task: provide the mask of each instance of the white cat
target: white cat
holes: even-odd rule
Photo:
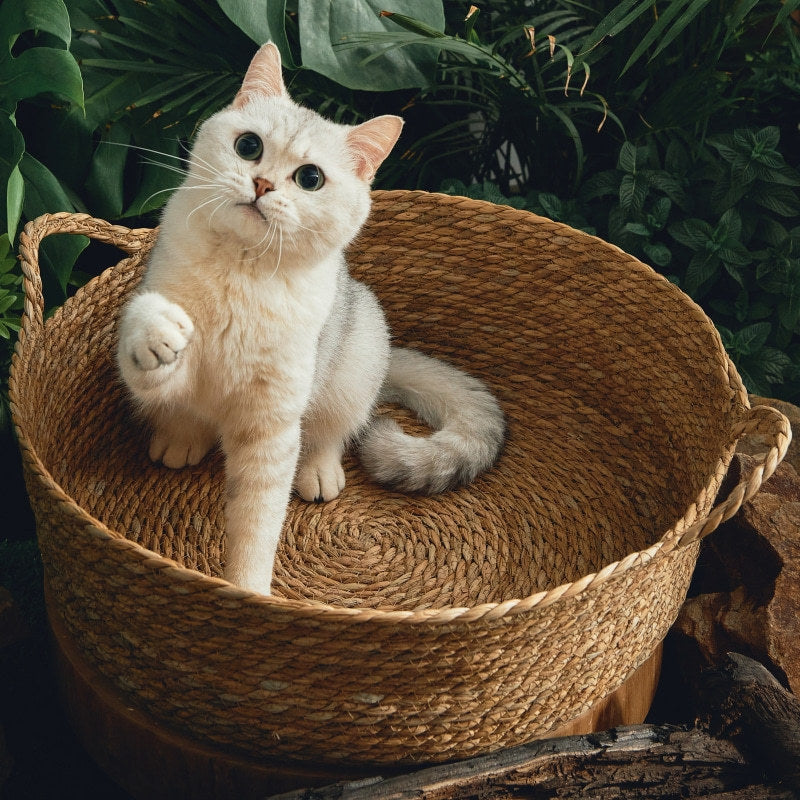
[[[118,364],[124,381],[153,431],[148,455],[173,469],[196,463],[219,442],[226,458],[225,527],[227,545],[225,578],[247,589],[269,594],[275,554],[292,487],[306,500],[331,500],[344,488],[341,457],[349,442],[359,440],[362,463],[377,481],[400,489],[432,493],[465,483],[492,465],[502,444],[505,420],[496,402],[480,381],[418,352],[390,347],[384,315],[372,291],[350,277],[342,254],[369,216],[371,179],[401,133],[402,119],[385,115],[356,126],[338,125],[294,103],[285,92],[278,49],[268,43],[256,53],[234,102],[201,125],[192,151],[187,177],[165,208],[159,235],[139,290],[124,307],[119,326]],[[372,417],[378,398],[406,404],[436,430],[428,439],[408,436],[393,422]]]

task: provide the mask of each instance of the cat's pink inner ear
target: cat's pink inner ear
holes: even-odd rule
[[[233,102],[234,107],[240,108],[247,104],[253,96],[278,96],[287,95],[282,75],[280,50],[273,43],[269,42],[260,47],[253,58],[248,68],[242,85]]]
[[[356,173],[359,178],[368,181],[372,180],[378,168],[388,155],[399,137],[403,126],[403,121],[399,116],[385,115],[370,120],[351,129],[347,136],[347,142],[351,152],[354,156]]]

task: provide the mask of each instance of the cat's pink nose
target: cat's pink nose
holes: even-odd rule
[[[264,178],[257,177],[253,179],[257,198],[264,196],[268,192],[274,190],[274,186],[271,181]]]

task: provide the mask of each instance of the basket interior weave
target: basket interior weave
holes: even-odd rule
[[[410,609],[472,605],[522,597],[574,580],[659,540],[686,512],[729,454],[731,424],[740,408],[715,331],[701,311],[653,271],[604,242],[531,215],[455,199],[413,200],[413,196],[377,193],[372,220],[350,253],[353,272],[378,292],[398,342],[440,356],[485,379],[497,395],[508,418],[508,440],[497,466],[469,487],[432,498],[406,496],[373,486],[352,457],[346,463],[347,487],[337,500],[320,506],[293,499],[278,558],[274,587],[276,595],[351,607]],[[133,417],[114,368],[115,324],[119,308],[141,273],[141,258],[132,256],[90,284],[47,325],[24,380],[33,415],[28,421],[32,445],[48,472],[74,502],[114,532],[207,575],[220,575],[224,554],[222,493],[225,466],[218,451],[193,468],[173,471],[148,462],[146,432]],[[417,424],[401,411],[389,409],[413,428]]]

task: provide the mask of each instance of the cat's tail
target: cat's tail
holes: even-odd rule
[[[380,395],[381,402],[395,402],[411,410],[435,431],[428,437],[407,435],[394,420],[379,416],[371,424],[362,439],[360,454],[362,464],[374,480],[386,486],[404,491],[434,494],[466,484],[493,465],[500,452],[505,436],[505,418],[497,402],[483,383],[452,366],[414,350],[392,347],[387,378]]]

